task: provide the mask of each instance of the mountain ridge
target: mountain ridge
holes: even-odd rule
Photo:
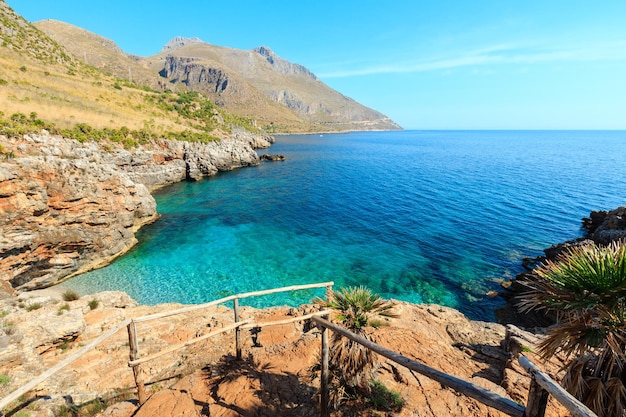
[[[326,131],[375,130],[396,130],[401,128],[388,117],[377,111],[366,107],[332,89],[322,82],[305,66],[292,63],[277,55],[268,46],[260,46],[249,51],[213,45],[198,38],[174,37],[155,55],[143,57],[126,54],[115,42],[83,29],[60,21],[42,20],[33,24],[79,59],[114,76],[161,90],[188,91],[197,91],[207,95],[218,105],[240,116],[255,119],[260,127],[271,133]]]

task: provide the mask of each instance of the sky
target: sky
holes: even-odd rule
[[[157,53],[166,42],[176,36],[197,37],[210,44],[248,50],[258,46],[268,46],[279,56],[308,68],[323,82],[345,95],[390,117],[406,129],[626,129],[626,1],[532,0],[465,1],[457,0],[391,0],[237,1],[188,0],[183,2],[123,0],[7,0],[10,6],[30,22],[46,19],[62,20],[115,41],[126,53],[147,56]]]

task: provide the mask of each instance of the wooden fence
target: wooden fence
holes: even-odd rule
[[[139,403],[143,404],[147,398],[145,390],[145,380],[141,366],[144,363],[228,331],[235,330],[235,347],[237,359],[241,359],[242,353],[241,330],[289,323],[311,319],[322,329],[321,360],[321,375],[320,416],[329,417],[329,352],[328,333],[329,329],[360,344],[382,356],[407,368],[417,372],[482,403],[514,417],[544,417],[548,396],[552,395],[571,412],[573,417],[597,417],[594,413],[568,393],[546,374],[542,372],[526,357],[520,356],[519,361],[522,367],[531,374],[531,384],[527,404],[524,406],[493,392],[410,359],[398,353],[387,349],[326,320],[330,313],[330,309],[288,319],[262,323],[254,323],[249,320],[240,320],[239,300],[245,298],[283,292],[326,287],[329,292],[335,283],[327,282],[316,284],[299,285],[246,293],[230,296],[204,304],[191,306],[171,311],[124,320],[81,349],[26,384],[0,400],[0,416],[4,408],[48,378],[58,372],[125,327],[127,328],[129,343],[129,359],[128,366],[132,368],[137,388]],[[144,357],[140,357],[139,340],[136,324],[200,310],[231,301],[233,302],[234,316],[234,323],[204,335]]]
[[[90,343],[0,400],[0,417],[3,409],[47,379],[69,365],[112,336],[122,329],[127,328],[129,340],[129,361],[128,365],[132,368],[138,392],[138,397],[141,404],[146,400],[145,381],[142,371],[141,364],[167,354],[233,329],[235,330],[236,357],[240,360],[242,356],[241,329],[246,328],[260,327],[283,324],[309,319],[317,315],[329,315],[328,311],[317,312],[304,316],[295,317],[283,320],[265,323],[253,323],[249,320],[240,320],[239,300],[244,298],[260,296],[276,293],[296,291],[308,289],[325,288],[330,291],[334,283],[329,281],[324,283],[297,285],[234,295],[203,304],[190,306],[167,312],[154,314],[130,319],[126,319],[116,326],[108,330]],[[140,357],[136,323],[140,323],[186,313],[193,312],[231,301],[233,302],[235,323],[207,334],[145,357]]]
[[[594,413],[567,392],[546,374],[541,372],[534,364],[524,356],[520,356],[519,361],[523,368],[531,374],[531,384],[526,407],[498,394],[410,359],[402,355],[381,346],[363,337],[353,333],[320,317],[312,317],[312,320],[322,328],[321,367],[321,378],[320,413],[321,417],[328,417],[329,382],[329,356],[328,333],[329,329],[351,340],[360,344],[382,356],[409,369],[413,370],[486,405],[514,417],[544,417],[549,393],[552,394],[575,417],[597,417]]]

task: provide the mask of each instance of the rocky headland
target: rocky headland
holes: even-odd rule
[[[4,293],[48,287],[77,274],[105,265],[131,248],[136,242],[135,233],[140,227],[157,219],[156,203],[150,192],[158,188],[184,180],[195,180],[224,171],[259,164],[260,159],[254,149],[269,147],[273,141],[272,136],[253,134],[236,127],[230,137],[208,143],[196,143],[173,140],[155,139],[131,149],[124,149],[121,145],[111,142],[79,142],[50,134],[46,132],[15,138],[0,137],[3,153],[0,157],[0,279]]]

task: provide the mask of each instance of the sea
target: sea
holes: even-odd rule
[[[262,152],[285,155],[286,161],[263,162],[258,166],[234,170],[197,182],[182,182],[155,192],[160,220],[139,230],[137,247],[108,266],[79,276],[61,284],[82,294],[121,289],[142,304],[174,303],[203,303],[234,294],[291,285],[334,281],[334,289],[362,285],[385,297],[417,303],[434,303],[456,308],[474,320],[495,320],[494,311],[504,304],[501,285],[523,270],[522,259],[536,257],[553,244],[584,236],[580,221],[594,210],[610,210],[626,204],[626,131],[397,131],[278,136],[272,148]],[[308,290],[241,300],[242,304],[257,307],[305,304],[324,290]]]

